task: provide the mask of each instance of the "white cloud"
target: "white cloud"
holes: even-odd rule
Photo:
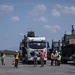
[[[39,4],[33,7],[33,9],[28,13],[32,16],[35,16],[40,14],[41,13],[45,12],[47,10],[46,6],[42,4]]]
[[[12,19],[10,20],[15,21],[19,21],[20,20],[18,16],[14,16],[10,18]]]
[[[66,6],[64,8],[65,11],[63,12],[70,14],[75,14],[75,7],[73,6],[70,7]]]
[[[56,32],[62,28],[58,25],[50,26],[51,25],[46,25],[43,27],[47,30],[51,31],[52,32]]]
[[[45,9],[47,9],[45,5],[41,4],[39,4],[34,7],[34,11],[36,11],[43,12],[47,10]]]
[[[47,22],[47,19],[44,17],[42,16],[37,19],[35,19],[35,21],[46,22]]]
[[[75,14],[75,6],[63,6],[59,4],[55,4],[57,5],[51,10],[52,15],[55,16],[60,16],[62,14]]]
[[[14,6],[12,5],[0,5],[0,15],[6,13],[8,13],[14,10]]]
[[[57,9],[53,9],[52,11],[52,15],[55,16],[60,16],[60,13]]]

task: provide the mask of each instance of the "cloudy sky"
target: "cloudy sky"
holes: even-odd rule
[[[23,38],[24,35],[27,35],[27,32],[32,30],[33,31],[34,31],[36,36],[45,36],[47,41],[49,41],[50,45],[52,40],[56,41],[61,40],[65,32],[65,30],[67,34],[71,34],[71,25],[75,25],[75,0],[0,0],[0,50],[9,49],[17,49],[19,48],[19,44]]]

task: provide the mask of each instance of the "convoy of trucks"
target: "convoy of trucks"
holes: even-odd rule
[[[20,59],[21,60],[26,63],[30,63],[33,62],[34,57],[33,59],[34,53],[33,52],[37,50],[38,50],[38,52],[39,54],[42,49],[45,53],[44,61],[46,64],[47,59],[50,59],[50,53],[54,50],[60,51],[62,56],[62,58],[61,62],[64,63],[68,63],[68,61],[73,61],[73,64],[75,64],[75,30],[72,25],[72,34],[67,34],[65,33],[62,39],[62,41],[58,40],[60,41],[56,41],[58,42],[52,40],[52,48],[49,47],[49,43],[50,42],[46,41],[45,37],[37,37],[39,36],[36,37],[34,32],[30,31],[31,32],[28,32],[27,36],[24,36],[24,40],[23,38],[22,43],[20,43],[19,55]],[[39,55],[37,59],[39,63],[40,60],[40,56]]]
[[[67,64],[69,60],[70,61],[73,61],[73,64],[75,64],[75,30],[72,24],[72,33],[71,34],[67,34],[65,33],[62,39],[62,41],[52,41],[52,50],[57,50],[61,52],[62,58],[61,63]]]

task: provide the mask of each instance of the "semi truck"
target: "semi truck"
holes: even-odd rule
[[[25,42],[23,43],[25,44],[20,45],[20,51],[19,49],[20,54],[19,52],[20,58],[21,60],[26,63],[30,63],[33,62],[34,58],[34,51],[38,50],[38,53],[39,54],[42,49],[45,53],[44,62],[46,65],[47,55],[47,42],[45,38],[46,37],[27,37]],[[40,56],[38,55],[37,60],[39,63],[40,61]]]

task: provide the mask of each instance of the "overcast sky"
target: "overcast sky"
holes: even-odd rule
[[[19,44],[22,40],[25,34],[26,36],[27,34],[27,32],[32,30],[33,31],[34,31],[36,36],[42,36],[46,37],[46,40],[50,42],[50,46],[52,41],[52,40],[59,41],[57,40],[61,40],[65,32],[65,30],[67,34],[71,34],[71,25],[75,25],[75,0],[0,0],[0,50],[9,49],[17,49],[19,48]]]

